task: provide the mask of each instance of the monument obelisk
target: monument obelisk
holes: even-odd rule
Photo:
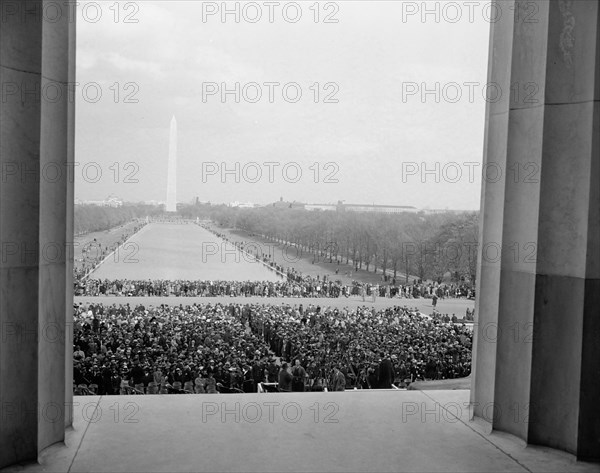
[[[177,201],[176,184],[177,178],[176,174],[177,170],[177,123],[175,118],[173,115],[170,125],[170,133],[169,148],[168,165],[167,188],[166,212],[176,212],[177,210],[176,205]]]

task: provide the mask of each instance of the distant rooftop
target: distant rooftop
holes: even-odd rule
[[[363,207],[384,208],[393,208],[412,209],[417,210],[417,208],[412,206],[393,205],[373,204],[341,204],[345,207]]]

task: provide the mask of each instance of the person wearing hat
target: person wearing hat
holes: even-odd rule
[[[204,367],[200,367],[201,374],[200,372],[198,376],[198,377],[195,378],[194,383],[194,390],[196,394],[202,394],[206,393],[206,385],[207,383],[206,374],[204,371]]]
[[[262,381],[264,376],[263,374],[265,369],[265,365],[261,362],[260,357],[260,353],[257,349],[251,368],[252,378],[254,381],[254,385],[257,386]]]
[[[206,379],[205,389],[207,394],[214,394],[218,393],[216,385],[216,380],[214,376],[213,377],[213,373],[212,369],[209,369],[207,378]]]
[[[395,374],[393,366],[389,358],[382,353],[381,354],[382,359],[379,364],[378,381],[378,389],[392,389],[392,383],[395,377]]]
[[[345,391],[346,382],[345,377],[341,371],[340,372],[339,366],[335,365],[333,368],[333,375],[331,385],[331,391]]]
[[[279,392],[291,392],[292,388],[292,384],[293,378],[290,367],[288,363],[284,362],[281,367],[281,369],[279,372]]]
[[[278,373],[279,371],[276,364],[275,359],[271,353],[268,359],[268,363],[266,369],[268,373],[268,381],[271,382],[277,382]]]
[[[77,345],[73,354],[73,359],[76,360],[81,360],[85,358],[85,354],[83,350],[82,351],[79,345]]]
[[[134,360],[134,364],[129,373],[128,379],[132,381],[133,385],[138,385],[143,384],[145,375],[143,368],[140,365],[138,360]]]
[[[295,365],[292,371],[293,379],[292,386],[292,390],[296,392],[304,392],[305,388],[306,370],[300,365],[300,359],[297,358],[295,361]]]
[[[174,371],[171,377],[171,383],[179,382],[183,387],[184,382],[184,378],[183,374],[182,369],[178,366]]]

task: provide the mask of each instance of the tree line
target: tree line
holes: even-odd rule
[[[74,210],[74,230],[75,236],[92,232],[103,231],[126,223],[138,218],[150,217],[164,213],[161,207],[143,204],[127,204],[120,207],[105,207],[93,205],[75,205]]]
[[[363,270],[377,272],[408,281],[409,277],[440,282],[445,279],[460,283],[474,284],[477,264],[478,212],[426,214],[422,212],[390,214],[344,211],[307,211],[301,208],[285,207],[236,208],[223,205],[215,206],[197,206],[185,206],[179,211],[184,218],[208,218],[222,226],[259,235],[275,243],[291,245],[297,253],[316,259],[350,264]]]

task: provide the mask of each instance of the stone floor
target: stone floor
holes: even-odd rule
[[[1,471],[144,472],[182,471],[402,471],[413,472],[526,471],[533,472],[600,471],[600,464],[576,462],[572,455],[546,448],[529,446],[509,435],[485,432],[485,426],[469,421],[469,391],[412,391],[392,390],[375,392],[359,391],[328,393],[253,394],[237,395],[177,395],[80,397],[74,399],[75,420],[73,429],[68,430],[65,443],[50,447],[40,454],[39,464],[19,465]]]

